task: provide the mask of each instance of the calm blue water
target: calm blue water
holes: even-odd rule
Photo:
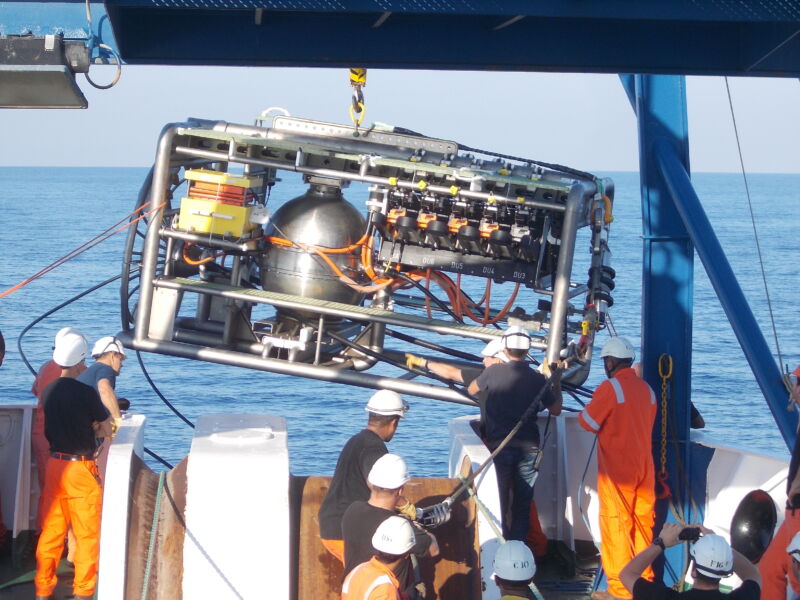
[[[370,394],[368,390],[148,354],[142,358],[161,391],[191,419],[212,412],[271,412],[288,418],[292,471],[297,474],[331,474],[341,445],[366,421],[363,405]],[[146,170],[137,168],[0,168],[0,290],[5,290],[130,213]],[[715,439],[742,447],[788,455],[770,414],[698,259],[696,263],[693,396]],[[800,360],[796,294],[800,245],[796,229],[800,175],[750,175],[750,181],[784,360],[794,365]],[[0,301],[0,326],[10,347],[0,377],[0,403],[21,403],[35,400],[28,392],[32,379],[16,351],[16,338],[23,327],[40,314],[90,286],[118,273],[123,237],[119,235]],[[694,176],[695,185],[770,345],[774,347],[741,175],[701,174]],[[608,173],[616,182],[615,216],[611,244],[618,276],[612,315],[618,331],[638,345],[640,326],[641,267],[641,233],[638,173]],[[407,458],[415,475],[445,475],[448,445],[447,420],[469,412],[467,408],[424,399],[412,399],[412,408],[390,447]],[[118,288],[113,284],[73,304],[39,324],[24,339],[24,350],[35,367],[48,360],[54,333],[62,326],[77,326],[93,340],[120,330]],[[118,394],[130,399],[135,410],[148,416],[146,445],[173,464],[188,452],[193,431],[169,412],[149,388],[134,358],[128,360],[118,381]],[[287,175],[273,195],[273,207],[301,193],[304,186]],[[358,206],[363,208],[364,189],[352,188],[345,195]],[[602,378],[602,368],[598,362],[588,383],[596,385]],[[477,353],[481,345],[462,341],[458,346]],[[492,294],[500,304],[504,294],[495,287]],[[586,241],[578,243],[581,254],[586,248]],[[575,272],[586,272],[582,261]]]

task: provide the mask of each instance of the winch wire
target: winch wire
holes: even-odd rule
[[[783,360],[769,290],[761,249],[759,236],[755,220],[750,191],[744,163],[743,156],[737,124],[728,77],[725,77],[725,83],[730,110],[737,146],[739,159],[747,200],[749,211],[760,268],[763,283],[774,337],[779,365],[783,365]],[[783,382],[787,389],[787,391],[791,391],[788,380],[784,377]]]
[[[89,288],[44,313],[35,319],[24,328],[17,339],[17,347],[21,358],[26,366],[34,377],[38,374],[30,363],[22,348],[22,339],[30,329],[49,316],[87,295],[109,284],[122,278],[122,274],[119,274]],[[174,468],[171,464],[152,451],[148,448],[144,446],[144,452],[148,454],[169,468]],[[129,277],[129,280],[137,279],[138,273]],[[148,375],[144,373],[153,386],[155,390],[155,384],[150,380]]]
[[[24,363],[34,377],[37,375],[37,372],[30,363],[22,347],[22,339],[30,329],[49,316],[75,301],[115,281],[121,279],[121,274],[112,277],[87,289],[73,297],[40,315],[26,326],[21,332],[17,339],[17,349]]]
[[[166,406],[177,416],[192,428],[195,428],[195,424],[186,417],[170,402],[167,399],[159,390],[150,376],[143,362],[140,351],[136,350],[137,359],[143,374],[153,390]]]

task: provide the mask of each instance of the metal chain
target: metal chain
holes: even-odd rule
[[[661,382],[661,429],[660,452],[660,470],[659,475],[663,477],[667,474],[666,466],[667,458],[667,429],[668,387],[668,381],[671,379],[673,371],[673,362],[671,356],[667,354],[662,354],[659,359],[658,365]],[[669,369],[665,373],[664,366],[665,358]]]

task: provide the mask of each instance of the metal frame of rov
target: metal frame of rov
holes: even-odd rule
[[[565,167],[462,148],[456,143],[393,130],[371,130],[282,116],[251,126],[194,119],[164,127],[154,167],[137,200],[138,229],[131,228],[123,262],[122,341],[136,349],[471,404],[473,400],[444,379],[425,383],[410,381],[417,371],[390,378],[365,372],[379,361],[404,368],[402,353],[385,345],[387,326],[488,341],[500,335],[499,323],[520,324],[531,332],[532,346],[549,364],[568,354],[573,359],[564,379],[579,386],[588,374],[594,332],[603,327],[614,284],[608,242],[614,189],[611,181]],[[462,275],[516,287],[501,311],[472,300],[463,290]],[[302,174],[309,191],[269,214],[267,207],[281,170]],[[572,266],[578,229],[590,227],[591,265],[588,280],[572,281]],[[366,219],[345,200],[341,190],[354,181],[369,184]],[[217,184],[189,188],[178,207],[171,199],[183,181],[215,176]],[[521,292],[539,300],[536,309],[511,308]],[[266,318],[255,318],[254,307],[270,304],[276,311]],[[132,280],[139,278],[137,307],[131,309]],[[447,297],[439,298],[429,290],[434,281]],[[420,296],[399,293],[407,287],[417,288]],[[448,351],[448,347],[423,341],[426,347]],[[187,294],[197,295],[197,306],[183,300]],[[240,188],[224,185],[238,176]],[[474,358],[467,353],[454,352],[456,358]],[[228,192],[238,197],[231,209]],[[408,334],[388,333],[409,340]]]

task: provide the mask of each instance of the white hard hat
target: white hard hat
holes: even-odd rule
[[[80,335],[85,338],[78,330],[72,327],[64,327],[57,332],[54,339],[54,349],[57,344],[60,338],[69,333],[74,333]]]
[[[796,561],[800,561],[800,531],[794,535],[786,550],[789,555]]]
[[[394,490],[399,488],[406,484],[410,479],[410,477],[407,466],[403,458],[395,454],[388,453],[382,456],[376,461],[369,473],[368,478],[368,482],[372,485],[390,490]]]
[[[85,358],[88,352],[88,346],[84,337],[78,333],[72,332],[68,332],[58,338],[54,349],[52,358],[55,363],[62,367],[67,368],[77,365]]]
[[[365,408],[366,411],[376,414],[386,416],[397,415],[402,418],[409,407],[399,394],[393,391],[387,390],[378,390],[370,399]]]
[[[528,581],[535,575],[536,567],[533,555],[530,549],[521,541],[515,540],[511,540],[502,544],[497,551],[494,558],[494,575],[508,581]]]
[[[528,350],[531,346],[531,337],[527,330],[519,326],[511,326],[504,332],[502,337],[505,349]]]
[[[633,360],[635,357],[635,352],[631,344],[627,339],[620,337],[611,337],[603,346],[600,353],[600,357],[612,357],[622,359],[628,359]]]
[[[97,357],[107,352],[116,352],[120,354],[124,357],[127,356],[122,344],[115,336],[104,336],[95,343],[92,350],[92,356]]]
[[[481,351],[482,356],[487,357],[498,358],[506,362],[510,361],[504,350],[503,340],[500,338],[493,338]]]
[[[375,549],[384,553],[398,556],[407,553],[414,546],[415,542],[414,530],[409,520],[403,517],[397,516],[390,516],[378,526],[372,538],[372,544]]]
[[[731,575],[733,568],[733,555],[730,545],[723,537],[716,534],[708,534],[703,536],[690,547],[690,554],[695,562],[695,566],[698,572],[707,577],[719,579]]]

